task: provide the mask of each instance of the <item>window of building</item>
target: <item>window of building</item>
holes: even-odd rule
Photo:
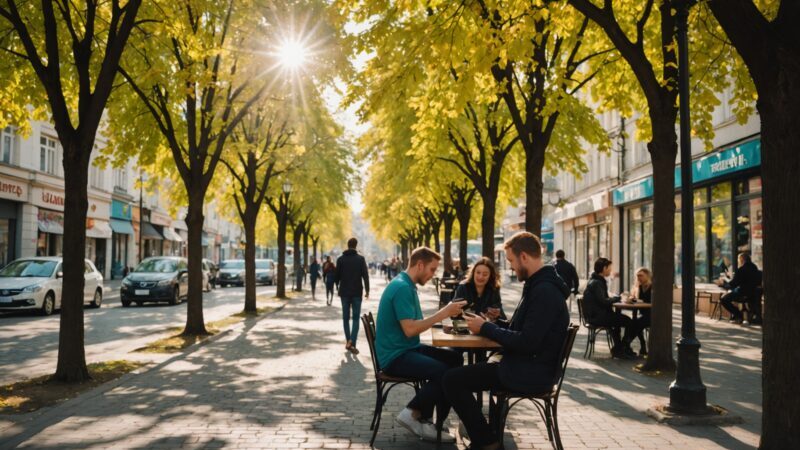
[[[126,166],[121,168],[116,168],[113,170],[114,180],[114,189],[118,191],[127,192],[128,182],[128,174]]]
[[[760,177],[719,183],[710,186],[695,189],[693,196],[694,218],[694,241],[695,281],[701,283],[713,282],[723,276],[730,276],[735,268],[736,253],[744,251],[750,252],[754,260],[759,262],[763,259],[761,216]],[[675,217],[675,283],[681,285],[681,264],[680,195],[675,199],[678,212]]]
[[[626,282],[633,283],[636,269],[643,267],[652,268],[653,222],[652,217],[653,207],[652,203],[648,203],[628,210],[629,223],[628,238],[628,269]]]
[[[57,172],[57,153],[58,147],[57,142],[55,139],[45,136],[40,136],[40,170],[55,175]]]
[[[90,170],[89,176],[90,186],[99,189],[104,189],[103,176],[103,170],[96,166],[93,161],[90,165],[89,171]]]
[[[0,138],[0,161],[7,164],[11,164],[12,162],[15,137],[14,133],[11,127],[6,127],[2,132]]]

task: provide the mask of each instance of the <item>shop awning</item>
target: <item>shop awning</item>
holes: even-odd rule
[[[111,218],[109,222],[110,227],[114,233],[120,234],[124,234],[133,235],[134,231],[131,221],[120,220]]]
[[[103,239],[108,239],[112,237],[112,230],[108,222],[101,220],[94,219],[91,223],[90,221],[91,228],[87,226],[86,237],[90,238]]]
[[[164,227],[163,230],[163,235],[166,240],[178,242],[183,242],[183,240],[181,236],[174,230],[170,227]]]
[[[56,234],[63,235],[64,231],[63,224],[63,216],[59,215],[52,214],[44,215],[40,214],[38,220],[38,226],[39,230],[45,233]],[[61,217],[61,220],[58,220],[58,217]]]
[[[158,230],[155,226],[148,222],[144,222],[142,229],[142,238],[144,239],[163,240],[164,238],[162,234]]]

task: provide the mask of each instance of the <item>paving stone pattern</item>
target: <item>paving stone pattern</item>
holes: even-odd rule
[[[255,449],[302,449],[369,448],[369,426],[375,396],[371,363],[362,330],[359,342],[361,354],[355,357],[344,351],[339,305],[327,307],[323,301],[304,298],[291,301],[283,310],[262,320],[250,320],[216,341],[163,362],[141,374],[123,378],[116,386],[108,386],[30,417],[17,418],[14,426],[0,430],[0,448],[47,449],[195,449],[218,448]],[[608,350],[599,343],[593,361],[582,360],[586,332],[582,329],[573,352],[558,412],[565,449],[575,448],[754,448],[760,432],[761,406],[760,329],[739,327],[698,317],[702,350],[703,377],[709,392],[709,402],[723,406],[746,419],[742,425],[719,427],[674,427],[658,424],[643,414],[649,406],[665,400],[670,377],[647,377],[633,372],[631,363],[609,359]],[[381,449],[434,449],[435,445],[416,440],[393,421],[413,390],[400,386],[391,392],[375,447]],[[521,404],[512,411],[505,437],[506,449],[551,448],[534,408]],[[376,311],[379,295],[386,283],[376,279],[373,297],[364,302],[362,311]],[[432,286],[421,289],[424,308],[430,313],[437,304]],[[520,284],[504,290],[504,303],[510,307],[517,303]],[[449,427],[457,425],[452,414]],[[454,444],[442,448],[464,448]]]

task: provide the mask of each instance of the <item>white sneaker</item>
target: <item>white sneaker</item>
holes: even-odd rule
[[[437,442],[437,432],[436,427],[433,423],[428,421],[422,423],[422,439],[426,441],[433,442]],[[456,440],[454,436],[447,430],[443,427],[441,435],[441,443],[454,443]]]
[[[407,430],[421,439],[423,436],[423,424],[413,417],[412,412],[409,408],[404,408],[398,415],[396,418],[397,423],[404,427]],[[434,440],[435,438],[435,432],[434,434]]]

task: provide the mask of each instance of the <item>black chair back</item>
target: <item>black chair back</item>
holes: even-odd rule
[[[579,323],[585,327],[587,327],[587,326],[584,313],[584,299],[582,295],[578,295],[576,299],[577,301],[579,316]]]
[[[377,379],[381,370],[379,362],[377,358],[375,347],[375,339],[376,331],[375,322],[371,312],[369,312],[362,315],[361,319],[364,330],[369,347],[373,368],[375,377]]]
[[[557,383],[554,390],[557,397],[559,395],[568,363],[573,346],[575,340],[580,327],[571,323],[570,324],[567,329],[568,333],[561,350],[559,373]]]

